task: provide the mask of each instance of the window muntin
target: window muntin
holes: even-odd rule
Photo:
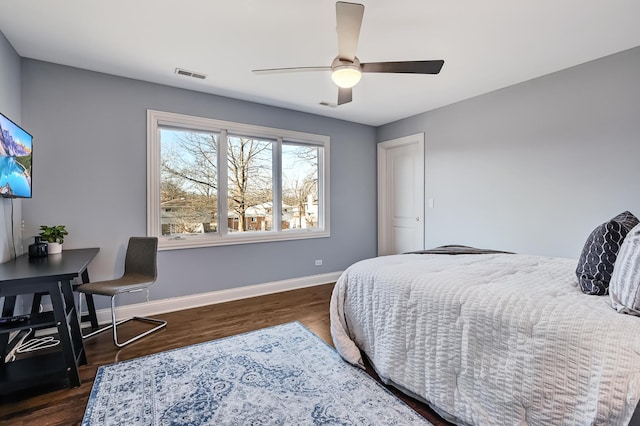
[[[148,110],[148,189],[147,194],[148,234],[158,236],[160,249],[183,248],[329,236],[329,187],[328,182],[329,160],[329,138],[325,136]]]

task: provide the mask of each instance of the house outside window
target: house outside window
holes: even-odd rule
[[[148,116],[147,213],[148,235],[158,237],[160,249],[182,248],[321,237],[329,237],[329,137],[325,136],[150,110]]]

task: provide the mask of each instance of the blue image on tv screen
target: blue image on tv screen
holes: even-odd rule
[[[32,194],[32,136],[27,132],[2,114],[0,114],[0,195],[4,197],[10,197],[31,198]]]

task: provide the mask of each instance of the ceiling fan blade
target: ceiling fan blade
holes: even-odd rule
[[[339,88],[338,100],[337,105],[342,105],[348,103],[352,101],[352,88]]]
[[[389,62],[384,62],[362,63],[361,68],[362,72],[393,73],[405,73],[428,74],[438,74],[443,66],[444,62],[443,60],[426,60],[422,61],[411,61]]]
[[[364,5],[360,4],[343,2],[336,2],[336,15],[337,27],[336,25],[338,44],[338,57],[343,60],[353,61],[355,57],[364,11]]]
[[[300,67],[282,68],[264,69],[252,70],[253,73],[260,74],[280,73],[293,72],[298,72],[321,71],[331,71],[331,67],[327,66],[319,66],[315,67]]]

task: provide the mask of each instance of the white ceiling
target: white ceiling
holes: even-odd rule
[[[337,91],[328,72],[310,73],[254,75],[251,69],[304,66],[328,66],[337,53],[335,26],[335,2],[331,0],[57,0],[0,0],[0,29],[21,56],[122,76],[282,107],[377,126],[579,64],[640,45],[640,1],[636,0],[373,0],[365,1],[364,19],[357,52],[361,62],[444,59],[445,63],[440,75],[366,74],[353,90],[354,102],[334,108],[318,105],[322,101],[336,103]],[[176,66],[208,75],[205,81],[175,75]]]

